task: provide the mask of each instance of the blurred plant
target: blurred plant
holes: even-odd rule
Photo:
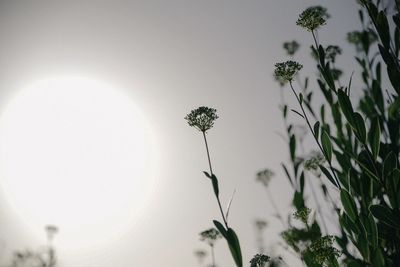
[[[292,41],[283,43],[283,47],[289,56],[293,56],[298,50],[300,46],[298,42],[296,40],[292,40]]]
[[[214,228],[210,228],[210,229],[204,231],[200,233],[200,239],[201,241],[205,241],[210,247],[211,251],[212,262],[212,266],[215,267],[215,259],[214,246],[217,240],[221,238],[223,238],[222,237],[219,231]]]
[[[205,250],[199,249],[197,250],[195,250],[194,253],[195,256],[198,260],[201,265],[204,261],[207,255],[207,252]]]
[[[269,256],[262,254],[256,254],[252,259],[250,262],[251,263],[251,267],[265,267],[267,263],[268,261],[269,263],[270,258]]]
[[[268,222],[266,220],[260,219],[258,219],[254,221],[254,224],[256,232],[256,236],[259,253],[264,253],[265,251],[264,244],[264,240],[263,235],[264,237],[264,232],[267,226],[268,226]]]

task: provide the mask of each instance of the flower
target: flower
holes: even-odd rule
[[[258,230],[261,231],[265,228],[266,228],[268,224],[267,221],[260,219],[259,219],[255,221],[255,225]]]
[[[268,169],[264,169],[264,170],[257,172],[256,177],[256,181],[260,182],[265,186],[267,187],[268,186],[270,181],[275,174],[272,170]]]
[[[216,109],[203,106],[191,111],[185,118],[190,126],[194,127],[200,131],[205,132],[213,127],[214,123],[215,120],[218,119],[218,115],[216,113]]]
[[[274,74],[276,78],[285,81],[291,82],[296,74],[297,74],[297,72],[301,70],[303,66],[297,62],[289,60],[289,61],[284,62],[275,64],[275,69]]]
[[[198,259],[201,264],[203,262],[205,257],[207,256],[207,252],[205,250],[197,249],[199,250],[195,250],[194,253],[195,255]]]
[[[308,30],[309,31],[313,31],[319,27],[325,24],[326,24],[326,20],[330,17],[328,13],[327,12],[326,8],[319,6],[312,6],[303,11],[299,16],[299,18],[296,23],[297,25],[302,27]]]
[[[289,42],[284,42],[283,45],[283,47],[286,51],[288,55],[292,56],[296,53],[300,46],[299,43],[298,43],[294,40]]]
[[[310,208],[304,207],[300,209],[293,214],[294,218],[295,218],[301,221],[305,224],[307,224],[308,218],[311,212]]]
[[[270,260],[270,257],[266,255],[262,254],[256,254],[252,259],[250,262],[252,267],[265,267],[267,262]]]
[[[352,31],[354,32],[349,32],[347,35],[347,41],[355,46],[357,51],[363,51],[361,50],[366,49],[368,48],[363,46],[368,45],[369,45],[377,41],[377,34],[372,31],[362,31],[364,32],[356,31]]]
[[[325,158],[322,153],[321,153],[317,151],[312,151],[314,152],[311,152],[309,157],[304,163],[304,169],[310,171],[316,171],[318,170],[320,165],[321,165],[325,162]]]
[[[309,246],[308,250],[311,254],[312,255],[315,262],[319,264],[326,264],[329,262],[331,262],[332,258],[336,258],[340,256],[341,254],[339,250],[332,246],[334,240],[334,236],[328,235],[320,238],[315,241]]]
[[[207,242],[210,246],[214,246],[215,242],[222,237],[220,233],[217,229],[213,228],[211,228],[209,229],[204,231],[200,233],[200,240],[203,241]]]
[[[333,45],[329,45],[325,50],[325,56],[326,58],[334,63],[337,55],[341,55],[342,51],[342,50],[339,46]]]

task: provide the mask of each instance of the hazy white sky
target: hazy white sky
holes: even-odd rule
[[[278,174],[272,183],[274,196],[283,212],[289,212],[291,189],[280,169],[280,162],[287,159],[287,146],[277,134],[283,127],[278,107],[279,88],[272,78],[273,64],[286,59],[281,45],[283,41],[297,39],[302,45],[301,54],[296,58],[305,65],[304,73],[313,73],[313,64],[309,59],[310,35],[295,25],[298,14],[306,7],[317,4],[327,7],[332,17],[319,34],[321,42],[343,45],[345,54],[338,60],[338,66],[345,66],[350,71],[357,68],[351,57],[353,51],[345,42],[345,33],[359,28],[356,2],[348,0],[265,0],[243,1],[230,0],[218,1],[171,0],[121,1],[32,1],[0,0],[0,111],[21,87],[35,81],[59,75],[78,75],[105,82],[123,90],[137,105],[145,115],[155,134],[160,155],[156,191],[148,205],[148,209],[138,220],[135,226],[117,241],[105,246],[91,248],[76,254],[63,250],[62,229],[56,241],[60,259],[60,267],[161,266],[179,267],[198,266],[192,251],[198,248],[207,248],[199,241],[198,233],[212,225],[212,219],[220,217],[209,181],[205,179],[201,171],[207,169],[206,155],[200,134],[187,126],[183,118],[191,109],[203,104],[218,108],[220,118],[208,135],[215,171],[220,178],[221,196],[223,203],[227,202],[233,190],[237,191],[230,214],[230,223],[240,237],[245,263],[257,252],[255,233],[252,222],[256,218],[264,218],[271,222],[264,238],[269,245],[278,240],[280,226],[271,216],[272,210],[264,191],[254,178],[257,170],[267,167],[275,170]],[[0,194],[0,261],[7,262],[13,249],[34,248],[45,241],[32,236],[28,223],[19,219]],[[216,249],[218,266],[234,266],[224,241],[219,241]],[[277,247],[275,254],[282,254],[292,267],[299,263]]]

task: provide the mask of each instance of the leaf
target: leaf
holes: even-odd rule
[[[377,117],[372,121],[371,125],[368,138],[371,149],[373,156],[374,160],[376,160],[378,155],[379,155],[380,141],[381,134],[380,125],[378,117]]]
[[[236,192],[236,188],[233,192],[231,197],[229,201],[227,206],[227,210],[225,216],[227,222],[228,220],[228,218],[230,209],[234,196]]]
[[[296,142],[296,140],[295,135],[291,135],[290,138],[289,144],[290,148],[290,155],[293,162],[295,159]]]
[[[377,248],[378,246],[378,231],[376,223],[372,215],[373,214],[369,214],[368,219],[368,224],[369,232],[371,236],[371,242],[374,248]]]
[[[355,222],[357,217],[357,208],[353,198],[346,190],[342,189],[340,193],[340,196],[343,207],[346,213],[353,222]]]
[[[299,112],[294,109],[291,109],[291,111],[295,113],[304,119],[306,118]]]
[[[392,212],[388,207],[381,205],[371,205],[369,209],[373,216],[379,220],[380,221],[393,228],[397,228],[400,229],[400,221],[396,219],[396,218]]]
[[[324,166],[320,165],[319,166],[319,167],[324,174],[332,184],[336,187],[338,187],[338,185],[335,180],[330,173]]]
[[[218,221],[217,220],[213,220],[214,225],[215,225],[218,230],[226,240],[227,237],[227,231],[223,225]]]
[[[293,188],[293,183],[291,177],[285,164],[281,163],[282,168],[283,168],[286,175],[289,181]]]
[[[354,127],[356,131],[356,135],[360,141],[361,143],[365,144],[366,142],[366,129],[365,125],[364,120],[360,113],[356,112],[353,115],[354,120],[355,124]]]
[[[320,123],[318,120],[317,123],[316,121],[313,128],[314,130],[314,135],[316,139],[319,139],[319,135]]]
[[[236,234],[232,228],[228,228],[227,232],[227,236],[226,239],[228,243],[232,256],[235,262],[237,267],[242,267],[243,265],[241,250],[239,240]]]
[[[353,113],[354,113],[351,102],[350,102],[349,98],[345,93],[343,90],[339,89],[338,92],[338,98],[339,104],[342,110],[345,117],[350,124],[354,126],[355,124],[353,117]]]
[[[330,163],[332,159],[332,144],[330,138],[326,132],[325,129],[322,133],[321,137],[321,141],[325,156],[328,162]]]

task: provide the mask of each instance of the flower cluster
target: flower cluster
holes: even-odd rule
[[[207,242],[210,246],[214,246],[215,242],[222,237],[220,233],[217,229],[213,228],[211,228],[209,229],[204,231],[200,233],[200,240],[203,241]]]
[[[207,256],[207,252],[204,250],[198,249],[200,250],[196,250],[194,253],[195,255],[198,259],[201,264],[203,262],[205,257]]]
[[[304,169],[310,171],[316,171],[318,170],[320,165],[321,165],[326,161],[325,158],[322,153],[316,151],[312,151],[314,152],[311,152],[309,157],[304,163]]]
[[[303,66],[297,62],[289,60],[289,61],[284,62],[275,64],[275,69],[274,74],[276,78],[284,81],[291,82],[296,74],[297,74],[297,72],[301,70]]]
[[[370,44],[375,42],[378,39],[377,34],[371,31],[362,31],[364,32],[356,31],[352,31],[354,32],[349,32],[347,35],[347,41],[355,46],[357,51],[362,51],[363,49],[364,44],[362,43]]]
[[[307,224],[308,219],[311,212],[310,208],[304,207],[298,210],[293,214],[294,218],[295,218],[301,221],[305,224]]]
[[[320,6],[312,6],[303,11],[299,16],[299,18],[296,23],[297,25],[302,27],[308,30],[309,31],[313,31],[317,29],[319,27],[325,24],[326,24],[326,20],[330,17],[326,10],[327,9]]]
[[[327,264],[327,263],[332,261],[333,258],[337,258],[341,255],[340,251],[334,247],[333,246],[334,237],[330,235],[327,235],[322,237],[315,241],[309,246],[308,250],[313,256],[314,261],[319,264]]]
[[[216,109],[203,106],[191,111],[185,118],[190,126],[194,127],[200,131],[205,132],[213,127],[214,123],[215,120],[218,119],[218,115],[216,113]]]
[[[270,181],[275,174],[272,170],[268,169],[264,169],[264,170],[257,172],[256,177],[256,181],[260,182],[265,186],[267,187],[268,186]]]
[[[333,63],[335,63],[336,56],[342,54],[342,49],[338,46],[334,45],[330,45],[326,47],[325,52],[325,58],[329,60]]]
[[[296,53],[300,46],[299,43],[294,40],[289,42],[284,42],[283,44],[283,48],[284,48],[289,56],[293,56]]]
[[[256,254],[252,259],[250,262],[252,267],[265,267],[267,263],[268,261],[269,263],[270,258],[269,256],[262,254]]]

